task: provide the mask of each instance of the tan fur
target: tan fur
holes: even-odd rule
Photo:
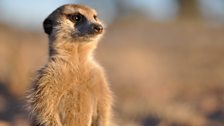
[[[103,69],[95,61],[92,56],[93,51],[96,47],[99,36],[88,42],[80,42],[73,40],[66,34],[70,27],[71,23],[64,17],[62,13],[70,13],[74,11],[78,11],[84,15],[90,20],[93,20],[92,15],[96,13],[95,11],[87,7],[79,5],[66,5],[59,8],[48,17],[54,19],[63,24],[55,28],[59,30],[53,31],[53,35],[49,36],[50,50],[54,50],[50,54],[48,63],[40,70],[39,70],[34,82],[34,86],[28,96],[28,102],[32,111],[32,115],[35,121],[35,126],[111,126],[111,116],[112,96]]]

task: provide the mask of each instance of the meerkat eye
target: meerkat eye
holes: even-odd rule
[[[98,19],[97,15],[95,15],[93,16],[96,21]]]
[[[79,14],[73,14],[69,15],[69,19],[73,22],[78,23],[82,21],[83,16],[82,15],[78,13]]]

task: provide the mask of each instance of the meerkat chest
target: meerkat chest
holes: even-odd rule
[[[73,66],[73,69],[70,75],[72,76],[72,79],[75,84],[86,84],[90,83],[92,78],[93,78],[93,73],[90,67],[86,65],[85,66],[81,65],[77,65]]]
[[[65,119],[67,114],[69,113],[66,113],[70,111],[74,114],[75,113],[76,115],[78,111],[81,111],[77,108],[79,108],[85,107],[86,111],[95,113],[96,104],[97,100],[95,88],[96,83],[95,80],[96,77],[94,73],[94,69],[91,69],[91,67],[87,67],[86,65],[84,69],[82,66],[73,66],[73,68],[68,69],[62,73],[68,76],[66,77],[65,75],[65,77],[67,81],[64,86],[64,89],[67,88],[64,92],[62,97],[60,101],[60,107],[59,105],[61,115],[63,116],[61,118]]]
[[[77,64],[75,65],[74,65],[70,67],[69,66],[65,72],[64,71],[65,79],[66,77],[68,81],[66,81],[67,85],[69,85],[71,90],[79,90],[77,89],[90,91],[94,90],[94,86],[96,85],[95,78],[97,77],[95,73],[95,69],[90,65]]]

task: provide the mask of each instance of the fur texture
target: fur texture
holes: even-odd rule
[[[77,26],[83,24],[74,23],[66,17],[66,14],[80,13],[89,21],[87,22],[102,24],[95,16],[97,14],[94,10],[82,5],[65,5],[55,10],[46,20],[51,20],[44,23],[49,39],[49,61],[43,68],[38,71],[33,83],[34,85],[28,96],[28,101],[34,123],[33,126],[111,126],[111,117],[112,95],[104,72],[101,66],[93,58],[92,54],[97,45],[99,39],[102,33],[87,33],[80,35]],[[45,24],[49,22],[53,24]],[[51,28],[53,29],[46,29]]]

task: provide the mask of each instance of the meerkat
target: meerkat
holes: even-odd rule
[[[111,126],[112,121],[112,93],[110,89],[103,69],[93,58],[93,52],[97,46],[98,41],[104,33],[104,28],[102,23],[98,17],[95,10],[86,6],[74,4],[67,4],[58,8],[54,11],[44,20],[43,25],[45,33],[48,35],[49,41],[49,59],[47,64],[37,72],[37,75],[34,81],[34,85],[28,96],[28,102],[34,122],[33,126]]]

